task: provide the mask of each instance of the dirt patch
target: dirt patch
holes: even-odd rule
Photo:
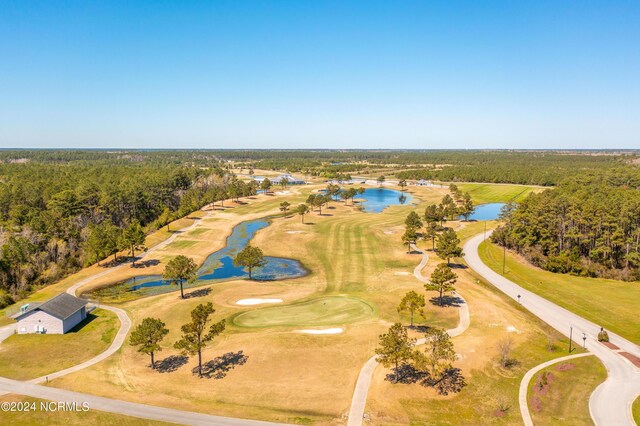
[[[635,367],[640,368],[640,358],[639,358],[636,356],[627,352],[620,352],[620,355],[632,362],[632,363]]]
[[[536,412],[540,412],[542,409],[542,403],[540,399],[536,397],[532,397],[531,399],[530,397],[529,405],[531,410]]]
[[[555,370],[562,372],[563,371],[568,371],[573,369],[574,367],[575,369],[575,364],[569,363],[564,363],[555,367]]]
[[[496,410],[493,412],[493,416],[496,417],[500,418],[505,417],[507,413],[505,411],[501,410]]]
[[[553,373],[547,372],[543,372],[537,379],[534,388],[534,394],[541,397],[545,396],[548,392],[551,384],[555,381],[556,377]]]

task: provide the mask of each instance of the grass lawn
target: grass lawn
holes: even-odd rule
[[[466,385],[461,392],[445,396],[439,395],[432,389],[416,384],[394,384],[384,379],[389,369],[378,367],[375,372],[365,412],[369,414],[372,424],[398,425],[402,424],[431,425],[437,419],[437,425],[477,425],[481,418],[483,424],[522,424],[518,406],[518,392],[521,379],[529,369],[550,359],[566,355],[568,340],[563,337],[482,280],[470,269],[456,269],[459,279],[455,289],[467,300],[471,316],[470,328],[464,333],[453,339],[454,347],[460,359],[453,366],[460,368],[465,378]],[[499,366],[499,342],[510,339],[513,347],[510,357],[518,361],[517,365],[509,370]],[[549,339],[553,341],[555,348],[552,352],[548,348]]]
[[[637,398],[634,402],[632,406],[632,412],[634,420],[636,424],[640,424],[640,398]]]
[[[531,381],[528,392],[528,401],[530,411],[534,424],[547,425],[555,424],[570,425],[584,425],[593,424],[589,410],[589,398],[594,389],[607,378],[607,372],[601,362],[594,356],[590,356],[566,361],[549,367],[536,374]],[[546,385],[543,377],[546,372]]]
[[[556,274],[533,267],[520,257],[513,253],[507,251],[506,262],[506,277],[525,288],[587,319],[636,343],[640,343],[640,324],[637,313],[637,302],[640,298],[640,288],[637,283],[627,282],[597,278],[586,278],[563,274]],[[481,259],[491,268],[498,273],[502,272],[503,249],[487,240],[480,245],[479,251]]]
[[[234,317],[233,323],[243,327],[303,326],[317,326],[340,325],[368,319],[374,315],[374,308],[360,299],[350,297],[332,296],[330,297],[316,298],[306,301],[289,305],[268,307],[249,311]]]
[[[545,189],[541,187],[520,185],[498,184],[469,183],[456,184],[461,191],[465,192],[469,192],[474,202],[479,204],[515,201],[519,201],[523,199],[532,192],[538,192]]]
[[[111,343],[116,333],[119,323],[115,314],[105,310],[97,309],[88,315],[87,319],[65,335],[51,334],[33,334],[13,335],[0,344],[0,376],[21,380],[31,379],[70,367],[91,358],[105,350]]]
[[[2,424],[13,425],[36,426],[44,425],[53,426],[83,426],[89,424],[126,426],[153,426],[170,425],[171,423],[160,422],[136,418],[118,414],[108,413],[90,409],[86,412],[71,412],[60,411],[54,412],[41,410],[40,403],[49,403],[49,401],[17,395],[9,394],[0,397],[0,402],[12,402],[29,404],[29,408],[32,408],[32,403],[35,403],[35,410],[25,411],[8,411],[2,413]]]

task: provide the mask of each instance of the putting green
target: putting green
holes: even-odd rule
[[[290,305],[263,308],[241,313],[232,320],[234,324],[244,327],[260,328],[278,326],[317,326],[336,325],[356,322],[371,317],[374,313],[373,307],[362,300],[353,297],[329,296]]]

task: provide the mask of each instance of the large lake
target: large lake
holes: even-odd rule
[[[265,219],[258,219],[240,223],[234,227],[231,234],[226,241],[226,246],[222,249],[209,255],[198,271],[198,278],[193,283],[184,283],[185,289],[223,280],[248,277],[248,273],[244,268],[234,266],[233,259],[238,252],[245,248],[256,232],[269,225],[269,221]],[[115,297],[120,293],[126,292],[133,293],[137,296],[143,296],[168,292],[178,290],[178,286],[165,279],[160,275],[143,275],[126,280],[104,289],[97,290],[90,295],[100,298],[104,296]],[[300,262],[292,259],[265,256],[266,265],[252,270],[252,279],[264,281],[303,277],[307,272]]]

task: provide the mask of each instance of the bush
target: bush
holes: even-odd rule
[[[6,307],[15,303],[15,300],[8,294],[1,294],[0,297],[0,309],[2,309]]]
[[[598,341],[601,342],[609,342],[609,337],[607,332],[602,328],[598,334]]]

